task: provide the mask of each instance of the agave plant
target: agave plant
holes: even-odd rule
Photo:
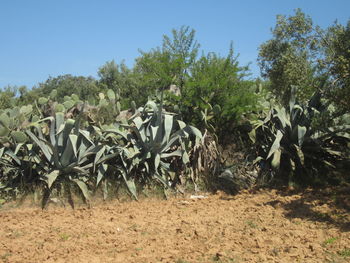
[[[163,184],[164,187],[168,187],[176,182],[177,178],[174,175],[184,168],[189,162],[189,158],[188,151],[191,146],[190,136],[194,135],[197,144],[202,136],[200,131],[194,127],[186,124],[182,121],[176,118],[175,114],[163,112],[162,103],[159,107],[154,101],[148,101],[145,106],[138,109],[134,115],[130,119],[128,125],[121,124],[117,125],[113,128],[105,129],[104,134],[105,138],[111,140],[115,147],[110,149],[106,157],[107,159],[109,155],[114,157],[114,162],[110,162],[110,165],[117,167],[124,179],[129,190],[136,199],[137,197],[135,184],[135,180],[145,183],[150,180],[155,179]]]
[[[321,128],[321,130],[313,125],[316,118],[323,112],[328,111],[328,106],[322,101],[320,93],[315,93],[306,105],[298,104],[295,95],[297,90],[293,87],[288,109],[278,105],[273,105],[264,117],[252,122],[253,128],[250,134],[252,140],[256,143],[259,155],[258,160],[266,160],[270,164],[272,168],[281,172],[287,172],[290,181],[294,180],[297,175],[303,180],[303,175],[308,176],[316,174],[322,170],[327,170],[330,168],[335,168],[336,161],[349,157],[344,152],[340,150],[350,139],[349,135],[350,125],[335,125]]]
[[[42,209],[46,206],[53,189],[63,189],[67,196],[71,206],[74,207],[71,190],[72,185],[76,185],[83,195],[85,201],[89,201],[89,192],[87,183],[90,177],[91,172],[98,159],[94,158],[101,149],[102,145],[97,145],[93,142],[89,131],[80,128],[80,121],[71,119],[64,120],[64,113],[58,112],[55,116],[46,118],[50,125],[48,135],[44,135],[42,125],[35,125],[34,131],[28,130],[25,132],[36,147],[34,150],[37,154],[35,159],[35,163],[39,175],[46,185],[42,202]]]

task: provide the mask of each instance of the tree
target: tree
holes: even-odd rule
[[[287,17],[282,15],[278,15],[276,25],[272,32],[273,38],[264,43],[260,47],[258,61],[261,71],[262,76],[269,79],[271,84],[270,87],[271,91],[286,104],[288,103],[288,98],[293,85],[298,87],[298,97],[302,100],[307,100],[316,89],[319,84],[317,76],[317,66],[316,62],[318,57],[319,46],[314,35],[314,31],[312,19],[304,14],[300,9],[297,9],[294,16]]]
[[[17,87],[13,86],[8,86],[0,90],[0,109],[2,109],[11,108],[15,106],[16,102]]]
[[[91,77],[78,76],[74,76],[67,74],[68,75],[63,75],[55,77],[49,77],[44,83],[40,83],[38,88],[34,89],[33,92],[37,93],[39,97],[41,96],[48,97],[52,90],[57,90],[57,98],[58,102],[62,102],[65,96],[69,96],[73,94],[78,95],[81,100],[88,100],[93,98],[97,96],[99,89],[96,84],[96,80]]]
[[[100,89],[105,91],[108,89],[112,89],[115,93],[120,95],[120,99],[122,108],[129,108],[131,101],[135,101],[136,105],[140,105],[146,102],[148,94],[148,91],[141,87],[140,74],[133,68],[128,68],[123,61],[119,64],[117,64],[113,61],[108,62],[99,69],[98,74],[100,78],[98,82]]]
[[[321,64],[326,68],[326,72],[331,76],[330,88],[328,94],[337,106],[339,112],[350,112],[350,104],[347,99],[350,98],[350,19],[346,26],[336,23],[330,27],[324,32],[319,34],[324,47],[325,56]]]
[[[172,84],[173,84],[180,88],[180,92],[184,88],[192,66],[197,58],[198,51],[200,46],[195,39],[195,30],[191,29],[187,26],[182,26],[179,30],[173,29],[171,37],[164,35],[163,38],[162,48],[158,47],[148,52],[140,51],[142,56],[136,59],[135,71],[142,76],[144,84],[148,86],[152,91],[159,88],[163,89],[167,88]]]
[[[255,109],[256,101],[255,88],[252,88],[254,82],[243,79],[248,76],[248,66],[239,66],[238,57],[234,55],[232,43],[227,57],[222,57],[214,53],[210,53],[201,57],[192,67],[191,76],[188,81],[182,95],[183,111],[186,112],[185,120],[197,122],[196,125],[200,126],[203,122],[201,112],[207,112],[214,108],[214,117],[211,122],[215,129],[219,134],[226,130],[231,130],[232,127],[237,126],[243,115]]]
[[[183,26],[178,30],[172,29],[172,38],[168,36],[164,35],[163,38],[163,52],[169,54],[171,62],[174,66],[174,81],[177,86],[182,90],[184,86],[186,78],[188,75],[189,71],[196,60],[200,46],[200,45],[195,39],[195,30],[191,29],[187,26]]]

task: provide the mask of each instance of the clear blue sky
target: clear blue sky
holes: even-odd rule
[[[96,72],[105,62],[114,59],[117,63],[123,60],[131,67],[139,54],[138,49],[147,50],[161,45],[163,34],[170,34],[171,28],[178,28],[182,25],[187,25],[195,29],[197,38],[205,52],[211,51],[226,55],[232,39],[235,51],[240,54],[239,60],[242,65],[252,62],[251,69],[255,76],[260,75],[256,62],[259,45],[271,37],[270,29],[274,26],[277,14],[292,14],[294,9],[299,7],[313,19],[315,24],[325,27],[330,26],[336,19],[344,25],[350,18],[350,0],[203,0],[126,0],[120,1],[92,0],[0,0],[0,88],[9,85],[25,85],[31,87],[39,82],[43,82],[50,76],[69,74],[96,77]]]

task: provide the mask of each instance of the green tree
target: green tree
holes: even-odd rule
[[[276,25],[272,32],[273,38],[264,43],[260,47],[258,61],[261,71],[262,77],[270,79],[270,87],[273,94],[282,100],[284,104],[288,104],[288,98],[293,85],[298,86],[298,97],[302,100],[306,101],[319,85],[317,75],[317,63],[319,47],[315,37],[312,19],[304,14],[300,9],[296,9],[294,15],[287,17],[282,15],[278,15]]]
[[[140,87],[139,75],[134,70],[127,67],[124,62],[117,64],[113,61],[110,61],[105,63],[100,69],[99,67],[98,75],[100,78],[98,82],[99,87],[102,91],[106,91],[108,89],[112,89],[115,93],[120,95],[122,108],[129,108],[131,101],[135,101],[139,105],[145,102],[143,91]]]
[[[195,30],[187,26],[182,26],[179,30],[173,29],[172,32],[172,37],[165,35],[163,37],[163,45],[162,47],[163,53],[167,53],[169,55],[171,63],[173,66],[173,84],[177,85],[181,90],[183,89],[186,79],[192,66],[195,62],[197,58],[200,45],[195,39]]]
[[[148,52],[141,51],[141,56],[136,59],[135,71],[141,75],[143,84],[152,92],[158,89],[166,89],[172,84],[176,85],[181,91],[184,88],[192,66],[196,60],[199,48],[199,45],[195,39],[195,31],[186,26],[182,26],[179,30],[173,29],[172,32],[172,36],[163,35],[163,40],[162,47],[155,48]]]
[[[227,57],[222,57],[214,53],[210,53],[204,57],[204,55],[192,66],[191,75],[182,95],[184,110],[187,114],[184,115],[185,119],[191,119],[196,122],[196,125],[202,125],[203,112],[207,112],[208,116],[212,107],[214,110],[211,122],[219,134],[226,130],[231,130],[230,128],[237,126],[243,115],[255,109],[256,101],[255,86],[253,89],[254,81],[244,80],[248,75],[248,66],[239,66],[238,57],[234,55],[232,43]]]
[[[324,34],[320,33],[320,38],[324,48],[324,57],[322,64],[326,69],[327,74],[331,76],[331,81],[328,96],[329,94],[340,112],[350,112],[350,104],[348,100],[350,97],[350,19],[346,26],[336,23],[327,29]]]
[[[17,102],[16,96],[17,94],[18,88],[14,86],[8,86],[0,90],[0,109],[2,109],[11,108],[15,106]]]
[[[97,96],[99,89],[94,78],[90,77],[78,76],[74,76],[67,74],[68,75],[63,75],[55,77],[50,77],[43,83],[39,83],[39,87],[33,90],[39,97],[41,96],[48,97],[52,90],[57,90],[57,98],[58,102],[62,102],[65,96],[69,96],[73,94],[78,95],[81,100],[87,100],[92,99]]]

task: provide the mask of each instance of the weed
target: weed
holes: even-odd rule
[[[128,229],[136,232],[138,227],[138,225],[136,224],[132,224],[134,225],[131,225]]]
[[[175,262],[178,263],[191,263],[187,261],[182,259],[179,259]]]
[[[71,236],[69,234],[65,233],[61,233],[59,236],[61,241],[65,241],[69,240]]]
[[[213,262],[224,263],[233,263],[237,262],[235,258],[228,257],[218,254],[217,254],[213,256],[212,259]]]
[[[315,216],[320,219],[325,220],[330,218],[329,214],[320,212],[315,212]]]
[[[7,253],[4,254],[0,256],[0,259],[4,261],[2,262],[10,262],[8,260],[8,256],[9,258],[12,254],[7,252]]]
[[[323,242],[323,244],[324,246],[329,245],[335,242],[338,238],[336,237],[332,237],[334,238],[329,238]]]
[[[251,220],[250,220],[246,222],[247,225],[252,228],[258,228],[257,224],[256,224]]]
[[[350,257],[350,249],[346,248],[347,249],[344,249],[338,252],[338,256],[339,255],[343,257]]]

